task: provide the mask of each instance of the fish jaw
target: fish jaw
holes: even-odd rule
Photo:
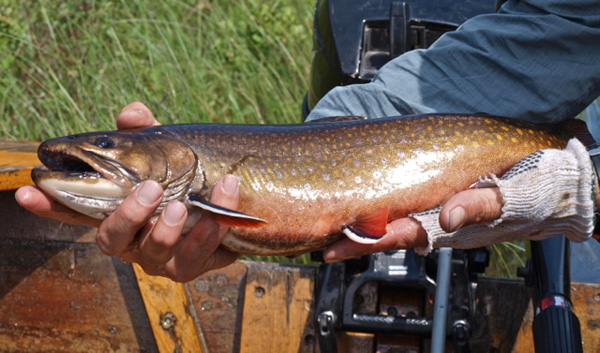
[[[155,212],[160,213],[165,204],[172,200],[183,200],[191,184],[195,182],[198,165],[195,155],[186,144],[167,134],[157,133],[142,133],[138,130],[128,132],[98,132],[79,134],[48,140],[42,143],[38,150],[38,156],[45,168],[32,170],[32,178],[35,184],[53,199],[80,213],[99,219],[103,219],[113,212],[140,183],[146,180],[153,180],[159,183],[165,192],[161,203]]]
[[[53,171],[37,168],[32,171],[32,178],[38,187],[53,199],[66,206],[80,213],[96,219],[104,219],[117,208],[128,195],[132,192],[133,188],[120,186],[94,172],[87,172],[77,173],[58,171]]]

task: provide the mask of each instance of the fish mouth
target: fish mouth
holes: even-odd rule
[[[38,148],[38,157],[45,168],[35,168],[34,183],[39,177],[48,178],[58,178],[66,180],[85,180],[96,181],[100,179],[104,179],[122,188],[126,188],[130,189],[137,185],[140,181],[134,172],[130,171],[117,161],[103,156],[79,147],[59,148],[48,146],[44,143]]]
[[[118,163],[109,159],[78,147],[64,148],[54,148],[42,144],[38,150],[38,156],[44,167],[33,169],[31,175],[34,182],[38,187],[61,203],[81,213],[100,219],[105,218],[133,189],[137,183],[132,173]]]

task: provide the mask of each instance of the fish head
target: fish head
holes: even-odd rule
[[[79,212],[98,219],[106,218],[143,180],[154,180],[161,184],[165,192],[163,203],[182,197],[195,176],[197,161],[195,154],[185,143],[170,135],[157,132],[148,132],[144,134],[143,130],[134,132],[97,132],[72,135],[45,141],[38,147],[38,157],[45,167],[32,170],[32,179],[37,186],[55,200]]]

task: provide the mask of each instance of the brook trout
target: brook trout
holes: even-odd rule
[[[563,148],[568,140],[557,127],[533,125],[497,117],[454,115],[428,115],[368,120],[344,119],[297,125],[236,125],[212,124],[168,125],[127,132],[96,132],[79,134],[45,141],[39,147],[38,156],[47,169],[37,169],[32,172],[33,181],[55,200],[79,212],[100,219],[107,217],[143,180],[152,179],[160,183],[166,192],[157,215],[166,203],[176,199],[185,202],[190,214],[188,228],[202,216],[212,215],[216,221],[232,226],[222,245],[237,253],[267,255],[294,255],[322,248],[345,235],[358,242],[374,242],[385,235],[385,226],[390,221],[439,206],[456,193],[473,185],[479,176],[501,173],[532,152],[545,148]],[[240,180],[241,199],[237,212],[208,203],[213,186],[224,174],[235,174]]]

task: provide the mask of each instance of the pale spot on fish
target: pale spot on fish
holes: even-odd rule
[[[499,134],[497,134],[496,137],[498,140],[503,140],[503,137]]]
[[[323,178],[325,181],[329,181],[330,179],[330,175],[328,174],[323,174]]]
[[[362,181],[362,180],[360,176],[356,176],[355,178],[355,182],[357,183],[361,183]]]

